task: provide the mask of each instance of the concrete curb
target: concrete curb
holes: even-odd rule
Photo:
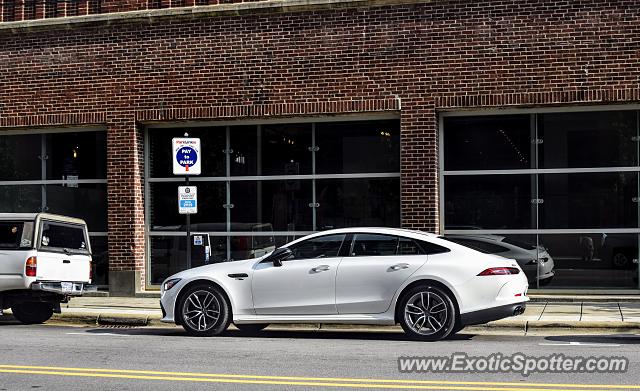
[[[486,324],[469,326],[464,329],[481,331],[485,330],[530,332],[537,330],[550,330],[557,329],[561,330],[576,329],[598,329],[616,331],[640,330],[640,322],[604,321],[550,321],[507,319]],[[172,325],[160,321],[161,317],[157,315],[136,315],[105,313],[79,313],[68,312],[54,315],[51,320],[57,323],[103,326],[157,327],[172,327]],[[401,326],[357,325],[333,324],[272,324],[269,329],[275,331],[348,331],[353,332],[357,331],[368,332],[402,332]]]

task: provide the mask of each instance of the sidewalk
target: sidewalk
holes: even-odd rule
[[[562,329],[578,328],[605,329],[609,331],[640,329],[640,300],[630,301],[623,298],[619,301],[613,297],[608,301],[583,301],[561,302],[536,298],[536,301],[528,303],[525,313],[517,317],[513,317],[473,327],[484,329],[507,329],[526,332],[541,329],[557,328]],[[68,304],[63,304],[61,314],[55,314],[51,321],[92,325],[104,325],[159,326],[167,324],[160,322],[161,314],[159,307],[159,298],[86,297],[72,298]],[[313,328],[325,330],[337,330],[352,329],[378,331],[391,331],[400,330],[399,326],[364,326],[326,325],[278,325],[277,329],[306,329]]]

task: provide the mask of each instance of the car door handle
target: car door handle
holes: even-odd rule
[[[63,263],[68,264],[70,263],[70,260],[63,260]]]
[[[401,263],[394,265],[389,268],[393,270],[398,270],[405,269],[409,268],[410,265],[406,263]]]
[[[326,271],[330,270],[330,267],[327,265],[321,265],[316,267],[315,267],[311,269],[313,272],[319,272]]]

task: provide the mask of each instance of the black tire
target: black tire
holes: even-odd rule
[[[457,320],[451,332],[447,337],[448,338],[450,338],[464,329],[466,326],[461,324],[459,320]]]
[[[50,319],[53,314],[53,305],[49,303],[35,302],[28,302],[24,303],[16,304],[11,307],[14,317],[23,324],[40,324],[45,322]]]
[[[455,327],[456,321],[456,312],[454,304],[449,293],[438,287],[428,284],[424,284],[412,288],[403,294],[397,308],[398,319],[403,329],[407,335],[413,339],[424,341],[436,341],[444,339],[452,333]],[[406,313],[407,305],[411,302],[415,312],[410,314]],[[422,325],[418,326],[419,332],[414,329],[421,317],[424,317]],[[416,300],[423,303],[416,306]],[[428,327],[423,328],[423,324],[428,324]],[[411,320],[413,325],[408,324]],[[423,309],[426,305],[427,309]]]
[[[220,292],[220,290],[210,285],[202,285],[191,286],[180,295],[178,310],[176,316],[180,318],[180,324],[191,336],[213,336],[218,335],[225,331],[230,323],[230,306],[225,295]],[[204,307],[204,311],[198,309]]]
[[[258,333],[268,326],[270,325],[268,324],[234,324],[237,329],[238,329],[243,333],[252,335]]]

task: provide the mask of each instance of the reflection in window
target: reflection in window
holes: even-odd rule
[[[317,123],[316,128],[316,143],[318,150],[316,157],[317,162],[316,172],[320,174],[343,173],[388,172],[396,172],[400,170],[398,153],[400,134],[398,121],[382,121],[368,122],[339,122]]]
[[[231,220],[234,225],[239,223],[259,225],[265,225],[269,230],[282,231],[307,231],[312,229],[312,210],[309,206],[312,200],[312,180],[297,180],[270,181],[244,181],[231,183],[231,199],[234,207],[231,211]],[[243,231],[254,231],[253,227],[248,227]]]
[[[531,142],[532,136],[530,115],[516,115],[504,116],[459,117],[444,118],[444,169],[449,171],[457,170],[525,169],[534,167],[534,160],[531,152],[532,146]]]
[[[539,168],[607,167],[634,166],[638,164],[637,143],[633,141],[637,131],[637,111],[613,111],[612,112],[568,113],[541,114],[539,120],[538,137],[544,141],[539,147]]]
[[[533,197],[532,188],[533,176],[525,175],[479,175],[475,176],[446,176],[445,181],[445,229],[453,230],[470,229],[518,229],[535,228],[535,216],[532,210],[534,207],[531,201]]]
[[[262,126],[262,150],[261,171],[258,175],[292,175],[311,174],[311,164],[312,156],[309,149],[312,145],[312,139],[311,124],[278,124],[274,125],[266,125]]]
[[[399,178],[389,179],[354,179],[316,180],[316,187],[318,204],[317,213],[317,230],[322,230],[345,227],[364,226],[393,227],[399,227],[400,219]]]

